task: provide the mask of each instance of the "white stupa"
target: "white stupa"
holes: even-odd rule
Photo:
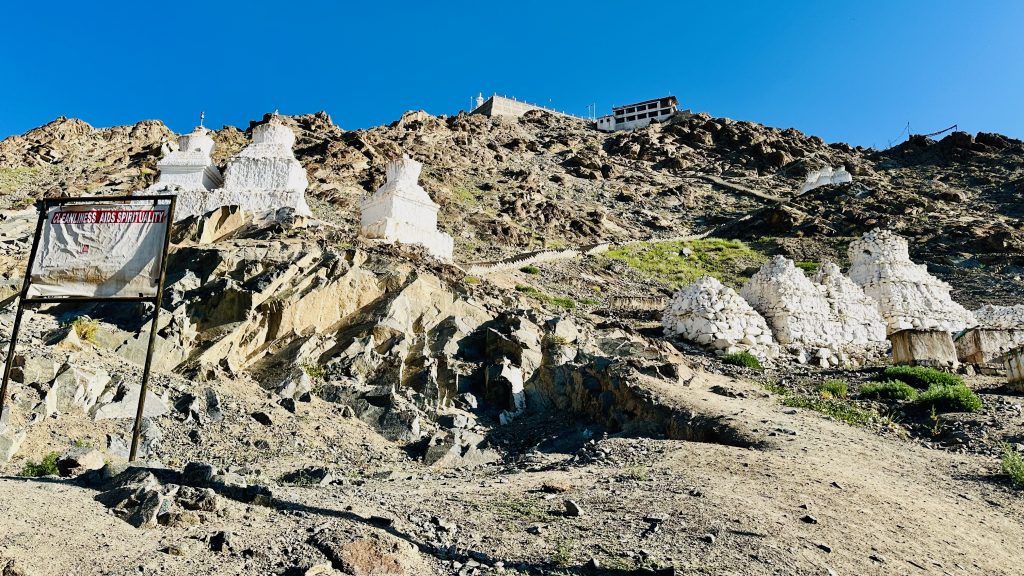
[[[188,190],[209,190],[219,187],[223,181],[221,173],[213,163],[212,154],[215,144],[213,139],[207,135],[207,129],[200,125],[190,133],[179,136],[177,141],[178,149],[170,151],[156,164],[160,174],[158,180],[151,188],[170,189],[178,188]]]
[[[202,126],[179,139],[179,150],[170,153],[157,164],[161,171],[159,181],[146,192],[174,192],[178,195],[175,213],[176,220],[203,214],[224,206],[237,206],[258,216],[276,214],[283,208],[290,208],[296,215],[309,216],[311,212],[304,195],[308,182],[305,171],[292,152],[295,135],[274,113],[267,123],[256,126],[252,132],[252,142],[237,155],[229,160],[223,178],[212,162],[213,141]]]
[[[417,182],[423,165],[406,156],[390,162],[386,166],[387,180],[375,193],[361,202],[361,235],[367,238],[412,244],[422,244],[433,256],[451,261],[455,243],[451,236],[437,229],[437,218],[438,206]]]

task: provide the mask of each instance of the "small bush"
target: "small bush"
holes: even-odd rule
[[[515,289],[526,296],[540,301],[549,305],[569,310],[576,309],[576,303],[572,298],[553,296],[546,294],[531,286],[521,285],[516,284]]]
[[[842,380],[827,380],[819,385],[818,388],[819,393],[824,397],[842,399],[846,398],[848,394],[848,383]]]
[[[894,379],[899,380],[918,388],[924,389],[936,384],[947,385],[962,385],[963,381],[958,375],[945,372],[932,368],[916,366],[890,366],[885,369],[882,376],[887,379]]]
[[[1010,477],[1014,484],[1020,487],[1024,487],[1024,457],[1012,447],[1008,444],[1004,443],[1001,448],[1003,452],[1001,462],[1002,471]]]
[[[56,463],[59,455],[56,451],[48,453],[39,463],[31,462],[26,462],[19,476],[26,477],[41,477],[45,476],[58,475],[58,471]]]
[[[478,284],[481,282],[480,278],[475,276],[474,276],[469,275],[465,276],[464,281],[466,284]]]
[[[520,268],[520,271],[529,274],[535,275],[540,273],[540,269],[536,266],[532,265],[527,265]]]
[[[974,412],[981,408],[982,403],[979,397],[969,388],[963,384],[952,385],[934,384],[925,391],[919,394],[917,400],[920,405],[932,408],[940,413],[949,412]]]
[[[760,369],[763,367],[757,357],[746,351],[738,352],[727,354],[722,357],[722,361],[727,364],[755,369]]]
[[[804,271],[808,274],[813,274],[819,269],[820,265],[818,262],[802,261],[798,261],[800,262],[795,262],[795,266],[800,269]]]
[[[851,425],[860,426],[866,425],[876,416],[875,412],[858,408],[847,401],[841,400],[798,395],[791,395],[783,398],[782,402],[783,406],[813,410]]]
[[[78,337],[83,341],[95,344],[98,331],[100,326],[98,321],[82,316],[71,321],[70,325]]]
[[[861,387],[860,396],[866,398],[900,400],[913,400],[917,398],[919,392],[905,382],[894,380],[888,381],[876,383],[868,383]]]
[[[326,371],[324,367],[311,360],[304,360],[299,365],[309,378],[315,381],[322,381],[326,375]]]

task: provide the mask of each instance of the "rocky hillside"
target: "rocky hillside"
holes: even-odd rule
[[[686,114],[632,133],[601,134],[578,121],[538,112],[516,119],[408,113],[389,126],[345,132],[324,113],[284,118],[297,134],[295,153],[307,171],[315,219],[258,220],[232,206],[175,225],[151,388],[142,429],[142,462],[126,463],[150,312],[144,306],[58,305],[27,313],[13,371],[10,412],[0,419],[0,490],[9,529],[0,534],[0,574],[458,574],[646,575],[653,574],[1017,574],[1024,548],[1024,502],[997,460],[1007,442],[1024,451],[1020,396],[996,377],[970,375],[975,411],[929,410],[909,383],[884,382],[884,360],[873,356],[858,368],[830,368],[788,360],[764,367],[740,366],[664,334],[656,317],[675,288],[707,274],[736,289],[774,254],[789,255],[807,273],[828,258],[846,267],[847,247],[862,232],[884,225],[911,239],[911,256],[953,284],[954,297],[967,306],[1020,303],[1023,256],[1024,145],[999,135],[955,133],[938,141],[916,137],[888,151],[867,150],[751,123]],[[120,194],[142,189],[156,179],[156,163],[174,135],[159,120],[103,130],[64,118],[0,143],[0,326],[7,339],[36,212],[26,206],[41,195]],[[385,160],[406,153],[425,164],[422,183],[442,207],[441,226],[456,238],[456,264],[435,261],[418,248],[368,243],[357,238],[358,201],[382,183]],[[541,249],[582,248],[607,242],[609,249],[524,265],[493,262]],[[220,167],[244,146],[254,124],[214,131]],[[853,181],[800,192],[809,173],[842,165]],[[884,385],[907,396],[878,395]]]
[[[322,113],[286,118],[299,135],[295,153],[309,173],[310,195],[320,215],[354,233],[359,198],[382,184],[384,160],[405,153],[425,163],[424,184],[442,206],[442,224],[455,238],[458,261],[485,261],[530,250],[671,237],[713,230],[715,236],[771,239],[766,251],[800,258],[807,254],[830,253],[842,260],[848,240],[874,227],[887,226],[912,239],[913,256],[929,264],[973,302],[987,287],[1004,297],[1015,292],[1004,278],[1017,276],[1024,265],[1024,233],[1020,232],[1024,197],[1024,144],[996,134],[953,133],[937,142],[918,135],[885,152],[832,144],[801,133],[699,114],[684,116],[634,132],[605,134],[574,120],[535,111],[519,120],[468,115],[437,117],[412,111],[391,125],[345,132]],[[126,193],[153,182],[162,145],[174,136],[161,122],[148,120],[129,127],[95,129],[78,120],[60,118],[49,124],[0,142],[0,192],[5,203],[22,204],[42,194]],[[853,182],[797,194],[808,172],[827,166],[845,166],[853,175]],[[215,131],[216,158],[222,163],[244,145],[247,134],[234,126]]]

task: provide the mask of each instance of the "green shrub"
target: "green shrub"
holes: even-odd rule
[[[812,274],[816,272],[819,268],[820,264],[816,262],[804,261],[798,261],[800,262],[795,262],[795,266],[800,269],[804,271],[808,274]]]
[[[324,367],[313,361],[307,359],[299,363],[300,368],[302,369],[311,380],[318,381],[322,381],[326,375],[326,371]]]
[[[844,400],[798,395],[787,395],[782,400],[782,404],[786,406],[813,410],[851,425],[862,426],[868,424],[876,416],[875,412],[859,408],[849,402]]]
[[[576,309],[576,303],[572,298],[553,296],[546,294],[531,286],[521,285],[516,284],[515,289],[526,296],[540,301],[546,304],[568,310]]]
[[[722,357],[722,361],[727,364],[755,369],[760,369],[763,367],[757,357],[746,351],[738,352],[727,354]]]
[[[864,398],[902,400],[913,400],[917,398],[919,392],[905,382],[895,380],[876,383],[868,383],[861,387],[860,392],[860,396]]]
[[[1002,448],[1003,452],[1001,462],[1002,471],[1010,477],[1014,484],[1024,488],[1024,457],[1012,447],[1009,444],[1003,443]]]
[[[843,380],[828,380],[818,385],[818,392],[824,397],[842,399],[847,397],[848,393],[848,384]]]
[[[974,412],[981,408],[982,403],[979,397],[969,388],[963,384],[952,385],[934,384],[925,391],[919,394],[917,400],[918,404],[935,409],[938,413],[951,412]]]
[[[478,284],[481,282],[480,278],[475,276],[470,275],[466,275],[463,281],[467,284]]]
[[[39,463],[31,462],[26,462],[19,476],[26,477],[40,477],[54,475],[58,475],[58,471],[56,463],[59,455],[56,451],[48,453]]]
[[[622,261],[645,276],[676,286],[688,284],[703,276],[713,276],[729,287],[738,288],[748,279],[748,270],[755,269],[768,260],[767,256],[738,240],[729,240],[714,238],[706,238],[692,241],[670,241],[633,243],[610,249],[601,258]]]
[[[527,265],[520,268],[520,271],[529,274],[535,275],[540,273],[540,268],[536,266],[532,265]]]
[[[86,316],[81,316],[71,321],[70,325],[78,337],[83,341],[95,344],[97,335],[100,325],[98,321],[91,319]]]
[[[954,385],[963,384],[963,380],[958,375],[945,372],[932,368],[916,366],[890,366],[885,369],[882,376],[887,379],[894,379],[899,380],[918,388],[925,389],[935,384],[950,385]]]

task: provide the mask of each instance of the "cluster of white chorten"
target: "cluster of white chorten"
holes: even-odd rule
[[[307,216],[311,214],[305,195],[308,182],[305,170],[293,154],[295,135],[275,113],[268,121],[255,127],[252,132],[252,142],[228,161],[223,177],[214,163],[212,155],[215,143],[202,125],[178,138],[176,150],[168,149],[157,165],[160,172],[158,181],[147,189],[146,193],[174,193],[177,197],[175,216],[177,220],[200,215],[224,206],[235,206],[259,216],[274,216],[282,209],[288,209],[296,215]],[[435,257],[452,260],[454,244],[452,237],[436,229],[438,206],[418,183],[421,164],[406,156],[387,164],[387,182],[371,196],[362,201],[361,234],[367,238],[409,244],[421,244]]]
[[[809,278],[788,259],[778,256],[763,266],[737,294],[707,277],[679,290],[664,312],[663,323],[666,332],[724,352],[747,350],[763,359],[771,357],[760,327],[764,324],[769,330],[769,342],[776,342],[802,361],[814,361],[824,366],[848,364],[853,356],[880,350],[886,345],[887,334],[906,329],[942,330],[954,333],[975,326],[996,329],[1021,329],[1024,325],[1024,307],[985,307],[976,316],[950,298],[950,287],[910,260],[906,240],[889,231],[873,230],[851,244],[849,250],[851,266],[848,278],[832,263],[824,262],[813,277]]]

